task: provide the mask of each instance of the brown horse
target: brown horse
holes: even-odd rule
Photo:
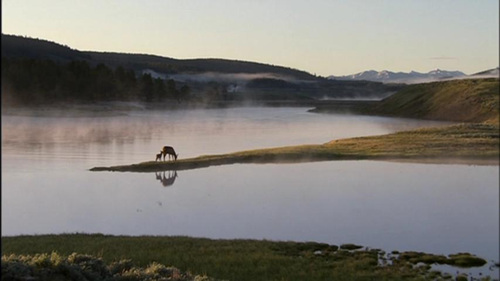
[[[175,159],[173,160],[177,160],[178,154],[177,155],[173,147],[169,146],[164,146],[162,150],[163,157],[163,161],[165,161],[165,158],[168,153],[169,157],[169,161],[171,156]]]

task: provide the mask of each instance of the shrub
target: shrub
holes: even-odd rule
[[[179,269],[154,262],[145,268],[135,267],[130,260],[123,260],[106,265],[101,259],[89,255],[85,255],[74,253],[66,257],[60,255],[56,253],[49,254],[26,255],[18,255],[2,256],[2,280],[77,280],[106,281],[165,280],[188,281],[206,281],[213,280],[206,276],[196,276],[194,277],[187,273],[182,273]]]

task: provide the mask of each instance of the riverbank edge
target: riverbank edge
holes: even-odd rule
[[[62,260],[67,256],[82,255],[79,260],[86,262],[93,260],[103,266],[103,262],[110,265],[119,265],[123,271],[127,267],[144,267],[154,265],[173,265],[183,271],[191,274],[214,277],[218,279],[231,280],[314,280],[336,279],[341,280],[355,280],[371,276],[370,280],[449,280],[454,275],[461,276],[467,273],[467,268],[478,267],[490,267],[489,271],[498,266],[498,261],[487,261],[470,253],[461,253],[445,255],[411,251],[383,250],[349,243],[338,245],[315,242],[303,242],[245,239],[215,239],[180,236],[116,236],[112,235],[77,233],[63,234],[2,236],[2,274],[9,261],[16,262],[30,260],[37,266],[42,265],[42,269],[57,271]],[[432,267],[432,265],[450,265],[457,268],[456,274],[450,275]],[[80,261],[79,266],[89,266]],[[20,271],[18,265],[13,271]],[[490,280],[486,275],[484,280]]]

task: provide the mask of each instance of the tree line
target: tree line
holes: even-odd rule
[[[158,78],[154,78],[148,73],[137,75],[133,70],[129,70],[119,66],[113,69],[103,64],[90,65],[87,61],[81,60],[72,61],[67,63],[59,63],[47,59],[7,58],[3,57],[1,64],[2,103],[16,103],[28,105],[43,104],[58,102],[87,102],[110,101],[128,101],[161,102],[169,100],[181,102],[190,98],[190,89],[188,85],[178,86],[175,80],[165,80]]]

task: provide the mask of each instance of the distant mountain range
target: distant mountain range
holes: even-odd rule
[[[493,69],[488,70],[471,75],[467,75],[460,71],[449,71],[437,69],[427,73],[423,73],[412,71],[408,73],[402,72],[393,72],[386,70],[380,72],[373,70],[366,71],[351,75],[341,76],[329,76],[328,79],[335,80],[361,80],[388,83],[403,83],[410,84],[421,83],[444,80],[466,78],[495,77],[499,76],[498,67]]]

